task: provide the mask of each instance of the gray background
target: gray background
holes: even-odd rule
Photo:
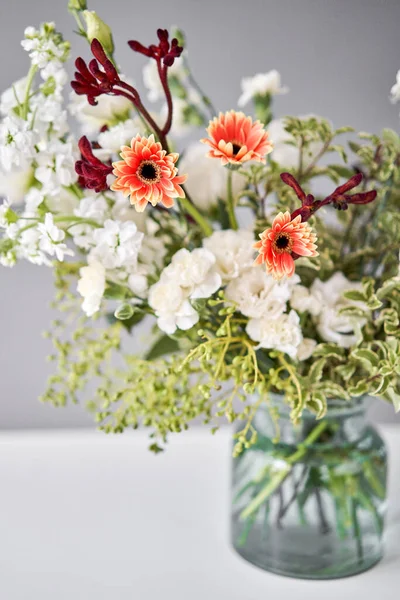
[[[396,0],[160,0],[153,1],[94,0],[88,5],[112,26],[117,43],[117,58],[126,73],[138,80],[144,62],[130,51],[124,40],[139,39],[145,43],[153,42],[155,28],[178,25],[186,31],[189,42],[190,60],[197,78],[208,90],[217,108],[224,110],[235,107],[240,91],[240,77],[275,68],[281,72],[284,84],[290,87],[290,93],[277,99],[275,115],[316,113],[331,118],[335,125],[351,125],[360,130],[378,131],[383,127],[399,128],[398,109],[389,103],[388,94],[400,65],[399,38],[400,2]],[[50,344],[40,336],[50,322],[48,304],[53,295],[51,270],[21,263],[14,269],[0,269],[0,428],[85,426],[91,423],[81,408],[54,409],[36,402],[50,368],[44,359],[50,351]],[[72,57],[81,54],[88,58],[88,50],[84,42],[73,35],[74,22],[66,10],[67,0],[0,0],[1,51],[0,90],[6,87],[28,71],[27,57],[19,45],[25,26],[38,24],[44,20],[54,20],[67,39],[73,41]],[[378,410],[380,417],[392,418],[392,411]]]

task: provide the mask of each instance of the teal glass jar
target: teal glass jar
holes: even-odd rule
[[[387,457],[384,443],[377,431],[366,421],[366,401],[350,403],[338,401],[330,402],[329,414],[322,420],[317,422],[311,413],[305,413],[298,427],[292,424],[282,398],[276,397],[273,401],[279,411],[279,441],[275,442],[277,422],[272,419],[267,408],[259,408],[253,423],[257,433],[257,443],[233,459],[231,532],[234,549],[246,560],[266,570],[286,576],[309,579],[330,579],[354,575],[370,568],[381,559],[383,551],[382,540],[386,507]]]

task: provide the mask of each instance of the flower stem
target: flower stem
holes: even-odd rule
[[[238,225],[235,213],[234,206],[234,202],[232,185],[233,171],[230,169],[228,169],[227,186],[227,211],[230,225],[231,229],[236,230],[238,229]]]
[[[311,432],[304,441],[300,444],[297,450],[293,454],[286,458],[286,466],[278,472],[274,476],[267,484],[253,499],[240,515],[242,519],[247,519],[262,505],[264,501],[272,495],[279,487],[290,473],[294,464],[303,458],[306,453],[309,446],[310,446],[317,440],[328,425],[328,421],[321,421]]]
[[[202,230],[205,236],[209,236],[214,232],[211,226],[208,222],[200,213],[187,197],[184,198],[179,198],[179,201],[185,212],[191,216],[196,222]]]
[[[22,115],[21,115],[24,120],[27,120],[29,106],[30,90],[35,76],[38,69],[37,65],[32,64],[28,72],[24,100],[22,108]]]

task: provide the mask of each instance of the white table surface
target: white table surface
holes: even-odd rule
[[[0,433],[0,600],[237,600],[307,600],[398,600],[400,592],[400,427],[388,425],[382,429],[391,451],[390,491],[392,503],[389,514],[386,558],[368,573],[342,580],[317,582],[288,579],[267,573],[247,563],[234,553],[228,543],[230,434],[227,429],[212,437],[206,430],[195,430],[173,438],[166,453],[156,456],[148,452],[146,435],[139,432],[112,437],[89,431],[25,432]]]

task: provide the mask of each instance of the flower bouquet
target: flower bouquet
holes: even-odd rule
[[[191,72],[183,32],[160,29],[150,45],[129,40],[133,59],[145,59],[143,76],[147,99],[120,69],[110,28],[80,0],[70,0],[69,9],[77,23],[78,33],[88,40],[87,56],[76,58],[74,79],[69,83],[64,66],[71,48],[52,23],[27,28],[22,45],[30,57],[29,73],[1,95],[0,154],[1,165],[0,262],[8,268],[23,259],[53,268],[56,293],[53,305],[62,315],[50,328],[55,368],[41,400],[59,406],[78,401],[87,383],[96,381],[96,392],[87,405],[102,431],[119,433],[128,428],[148,427],[152,452],[162,452],[169,433],[183,431],[199,418],[214,433],[222,421],[236,422],[233,450],[232,542],[242,556],[266,569],[293,576],[320,578],[345,576],[369,568],[381,558],[386,488],[386,456],[383,441],[364,419],[365,397],[376,396],[400,409],[400,288],[399,265],[400,229],[400,137],[393,131],[349,136],[351,127],[335,128],[328,120],[313,115],[273,120],[273,97],[287,92],[275,70],[243,80],[238,106],[256,114],[255,118],[236,109],[218,114]],[[82,129],[78,140],[68,124],[68,111]],[[72,87],[68,107],[64,108],[63,89]],[[322,182],[325,194],[315,193],[315,180]],[[201,141],[183,144],[187,132]],[[131,338],[138,341],[136,353],[128,349]],[[391,90],[394,100],[400,96],[400,83]]]

